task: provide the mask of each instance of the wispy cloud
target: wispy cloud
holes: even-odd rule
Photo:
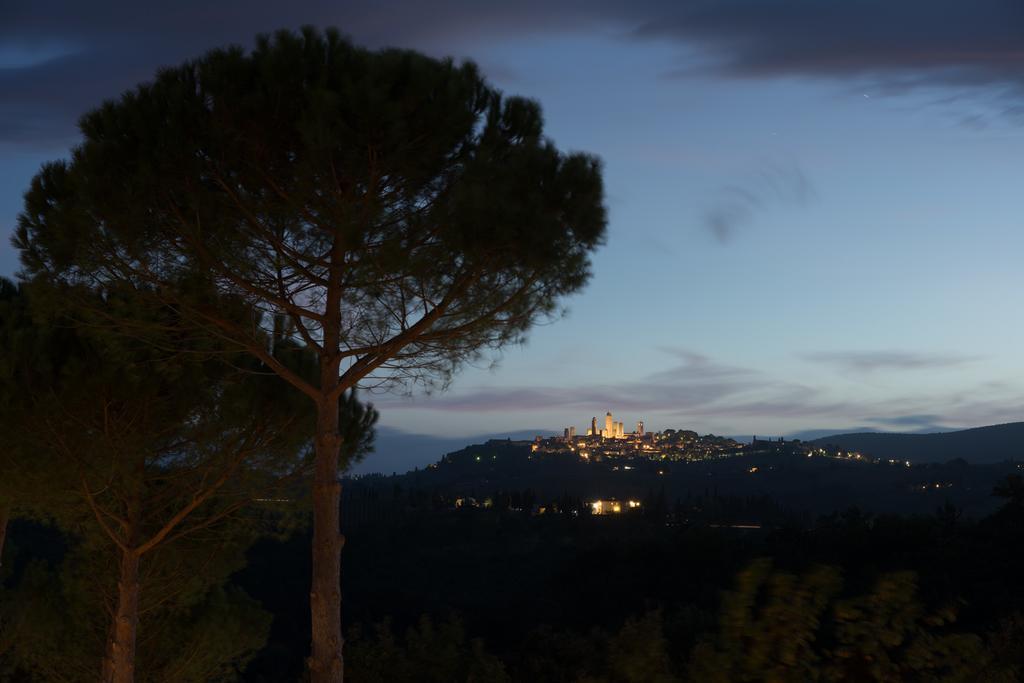
[[[916,415],[906,415],[868,418],[868,421],[880,424],[902,427],[915,427],[923,425],[932,425],[942,421],[943,416],[935,414],[920,414]]]
[[[774,206],[804,206],[816,196],[816,190],[799,164],[793,161],[787,162],[765,162],[754,171],[736,182],[722,188],[711,207],[704,214],[704,225],[720,243],[730,242],[739,230],[752,222],[758,212],[767,210]]]
[[[878,351],[849,351],[808,353],[801,356],[804,360],[831,365],[847,372],[860,373],[867,373],[883,370],[893,371],[935,369],[958,366],[979,360],[976,356],[949,354],[937,354],[906,351],[882,350]]]
[[[835,78],[874,77],[894,87],[906,89],[930,85],[1002,85],[1021,90],[1024,82],[1024,5],[1013,0],[976,0],[966,3],[955,0],[903,0],[896,2],[853,0],[837,3],[802,0],[718,0],[714,2],[664,3],[663,14],[641,24],[634,33],[639,37],[668,39],[700,44],[719,57],[715,68],[722,73],[740,76],[798,75]]]
[[[924,431],[948,428],[949,425],[945,424],[946,417],[938,414],[918,414],[914,415],[883,416],[867,418],[866,421],[882,427],[887,430],[906,431]]]
[[[546,387],[486,389],[433,397],[423,401],[377,401],[378,405],[388,408],[419,408],[474,412],[491,412],[515,410],[548,410],[552,409],[591,412],[602,406],[615,406],[619,409],[644,412],[665,411],[699,411],[705,406],[720,404],[730,398],[762,390],[769,381],[754,370],[719,363],[701,354],[677,348],[666,348],[661,351],[676,361],[663,370],[632,381],[613,383],[598,383],[565,387]]]
[[[422,400],[400,400],[384,397],[374,402],[384,411],[411,409],[476,414],[504,412],[514,421],[516,413],[588,416],[603,413],[605,409],[668,420],[677,425],[713,422],[741,427],[752,421],[773,422],[800,428],[827,423],[873,424],[896,430],[991,424],[1024,419],[1024,393],[1008,386],[995,390],[991,383],[981,383],[972,391],[906,393],[901,396],[879,399],[857,395],[844,395],[828,385],[814,386],[775,377],[760,371],[721,363],[704,355],[680,349],[662,350],[679,361],[636,381],[567,386],[488,388],[438,395]],[[968,361],[964,358],[928,356],[907,353],[876,356],[870,364],[861,358],[858,366],[876,369],[886,367],[923,368]]]

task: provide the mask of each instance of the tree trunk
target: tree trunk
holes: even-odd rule
[[[3,553],[10,512],[10,504],[3,502],[5,503],[0,503],[0,567],[3,567]]]
[[[341,683],[343,679],[340,574],[341,553],[344,540],[340,532],[340,502],[341,486],[338,476],[338,470],[341,444],[338,403],[324,400],[317,405],[318,410],[313,498],[312,577],[310,599],[312,623],[312,645],[309,666],[312,683]]]
[[[118,588],[118,598],[116,612],[111,626],[103,677],[104,683],[132,683],[134,679],[135,649],[138,618],[140,585],[139,584],[139,557],[135,552],[122,550]]]

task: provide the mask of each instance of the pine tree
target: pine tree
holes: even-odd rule
[[[67,295],[130,282],[137,293],[175,309],[191,330],[225,341],[251,355],[309,398],[318,416],[314,430],[312,639],[311,674],[315,683],[343,679],[340,601],[340,470],[345,431],[337,405],[354,387],[444,386],[457,367],[484,351],[520,341],[533,324],[557,314],[562,298],[583,288],[589,276],[589,254],[604,239],[605,215],[599,162],[584,154],[563,154],[543,136],[540,107],[530,100],[503,96],[487,84],[474,65],[434,59],[404,50],[365,51],[331,31],[306,30],[260,38],[251,53],[238,48],[215,50],[194,61],[161,71],[155,78],[81,118],[82,141],[69,160],[47,164],[32,182],[15,237],[28,276],[66,285]],[[265,340],[278,315],[287,317],[296,342],[316,356],[318,373],[310,381],[268,350]],[[238,301],[254,314],[243,322],[224,306]],[[114,311],[97,310],[111,325],[125,327]]]

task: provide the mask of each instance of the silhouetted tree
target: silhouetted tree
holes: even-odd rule
[[[244,563],[244,544],[235,542],[211,552],[209,541],[192,543],[176,543],[168,548],[173,558],[144,559],[141,586],[138,648],[134,665],[137,681],[196,683],[235,681],[244,665],[265,643],[272,617],[241,590],[224,584],[228,575]],[[47,682],[87,683],[96,681],[107,629],[111,570],[117,572],[117,561],[97,538],[85,538],[72,549],[57,566],[31,560],[18,584],[5,594],[6,617],[0,641],[6,641],[6,651],[0,652],[0,659],[18,671],[6,678],[0,665],[0,680],[15,683]]]
[[[993,491],[993,495],[1005,499],[1008,507],[1015,510],[1024,510],[1024,479],[1019,475],[1008,475],[1003,482],[994,487]]]
[[[69,160],[47,164],[34,180],[15,236],[27,274],[76,287],[100,288],[124,280],[178,311],[194,327],[245,350],[311,399],[316,407],[312,610],[313,644],[310,667],[314,682],[339,681],[343,676],[340,601],[339,469],[344,437],[337,407],[343,393],[361,384],[384,386],[445,383],[463,361],[520,339],[535,322],[556,314],[561,298],[579,290],[589,277],[589,253],[601,242],[606,225],[599,162],[584,154],[563,155],[543,135],[539,105],[521,98],[506,98],[485,83],[473,64],[458,65],[399,50],[372,52],[352,46],[335,32],[304,31],[259,38],[252,53],[235,48],[214,51],[195,61],[159,72],[155,80],[86,115],[81,122],[83,141]],[[318,356],[318,379],[309,382],[268,350],[264,337],[276,314],[288,317],[296,339]],[[258,313],[242,324],[222,308],[225,300],[241,300]]]
[[[620,630],[608,641],[608,657],[611,680],[627,683],[672,683],[679,680],[672,671],[668,653],[669,645],[664,633],[662,613],[656,610],[637,618],[628,619]]]
[[[948,533],[953,531],[960,522],[963,511],[947,499],[943,505],[936,509],[936,519],[943,530]]]
[[[186,557],[211,557],[247,545],[247,531],[264,530],[267,525],[241,517],[254,498],[292,498],[296,479],[310,472],[308,437],[312,413],[297,391],[283,391],[247,356],[236,357],[234,365],[250,364],[247,372],[238,372],[229,364],[192,357],[187,339],[178,340],[181,354],[169,357],[94,329],[73,327],[65,319],[20,316],[21,328],[13,331],[14,319],[5,319],[0,354],[16,369],[3,375],[2,392],[19,396],[18,408],[8,404],[2,415],[19,422],[11,438],[18,455],[6,464],[14,479],[25,481],[33,475],[38,489],[48,492],[19,504],[55,520],[95,553],[119,559],[108,568],[117,578],[115,590],[105,583],[111,572],[99,570],[91,574],[98,585],[81,587],[109,598],[94,614],[111,614],[103,668],[104,681],[128,682],[134,679],[138,619],[145,606],[142,600],[143,582],[148,582],[151,603],[162,604],[203,576],[201,563],[185,573]],[[153,324],[172,318],[166,327],[174,330],[173,314],[163,310]],[[103,302],[109,306],[121,305],[115,294]],[[189,546],[194,538],[206,541]]]
[[[0,441],[0,564],[1,568],[8,522],[16,516],[46,517],[49,506],[57,502],[60,496],[51,482],[57,474],[47,470],[44,460],[32,453],[30,441],[26,439],[26,427],[35,409],[33,402],[36,398],[29,392],[25,381],[29,372],[40,374],[53,373],[58,358],[41,349],[53,337],[40,333],[30,306],[27,291],[23,285],[0,277],[0,433],[3,437]]]
[[[842,579],[837,568],[820,566],[799,575],[774,571],[769,560],[759,560],[739,574],[735,589],[726,592],[722,602],[717,638],[697,644],[691,656],[690,675],[695,680],[713,682],[772,681],[967,681],[988,665],[982,640],[974,634],[950,632],[945,628],[956,619],[953,608],[926,611],[917,598],[915,576],[908,571],[883,575],[869,593],[841,600]],[[993,670],[994,680],[1007,680]]]
[[[15,462],[27,462],[14,452],[19,446],[15,437],[20,429],[18,415],[25,407],[25,398],[16,388],[12,379],[17,370],[14,364],[16,355],[10,351],[25,344],[22,333],[29,326],[26,299],[16,284],[5,278],[0,278],[0,349],[6,352],[0,354],[0,432],[6,436],[0,444],[0,567],[3,567],[3,554],[7,530],[15,500],[19,492],[23,495],[31,489],[23,479],[24,467],[16,467]]]
[[[368,683],[498,683],[510,680],[501,662],[485,650],[479,639],[467,640],[462,623],[453,617],[437,623],[424,615],[415,625],[407,630],[402,639],[397,639],[388,622],[379,623],[366,634],[360,629],[353,634],[350,645],[349,666],[352,679]]]

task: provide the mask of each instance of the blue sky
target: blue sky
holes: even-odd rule
[[[461,435],[586,424],[609,409],[629,425],[642,418],[650,428],[678,427],[732,434],[781,434],[803,429],[869,427],[899,429],[973,426],[1024,419],[1024,326],[1014,308],[1023,286],[1024,196],[1019,187],[1024,144],[1024,13],[1013,3],[994,0],[964,3],[850,1],[835,18],[806,0],[693,2],[437,3],[429,11],[414,3],[308,3],[296,11],[268,2],[177,3],[174,9],[108,1],[89,3],[14,3],[0,15],[0,167],[0,232],[10,233],[29,179],[42,161],[62,155],[73,141],[76,114],[145,78],[157,65],[176,62],[226,42],[248,43],[256,32],[306,23],[337,26],[369,46],[396,45],[477,61],[498,87],[542,102],[549,135],[563,148],[592,152],[603,158],[610,220],[607,245],[594,257],[594,279],[560,322],[534,330],[527,345],[506,350],[496,367],[465,368],[446,393],[410,399],[375,395],[383,424],[413,432]],[[4,239],[0,247],[0,274],[13,274],[17,258]]]

